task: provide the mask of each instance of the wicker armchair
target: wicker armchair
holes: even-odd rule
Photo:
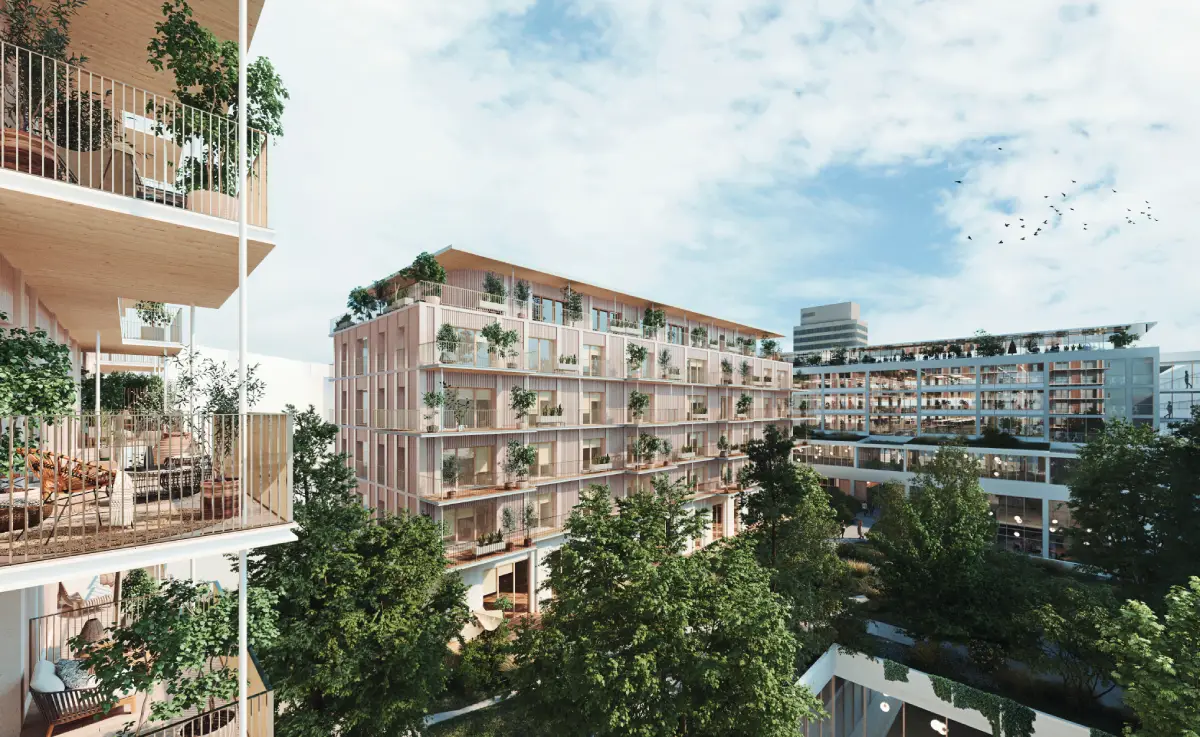
[[[31,691],[34,702],[47,723],[46,737],[52,737],[56,727],[87,717],[105,713],[102,705],[103,698],[98,688],[68,690],[59,692],[46,693]],[[128,707],[130,714],[135,709],[134,696],[131,695],[117,702],[118,707]]]

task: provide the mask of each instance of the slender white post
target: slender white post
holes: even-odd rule
[[[188,324],[189,328],[188,349],[188,379],[187,386],[194,387],[194,364],[196,309],[194,304],[189,306],[189,317]],[[188,390],[188,422],[195,422],[194,403],[194,392]],[[189,577],[193,584],[196,580],[196,560],[192,558],[189,562]]]
[[[99,417],[101,409],[100,350],[101,352],[101,333],[97,329],[95,340],[95,371],[94,382],[95,388],[94,409],[97,419],[97,448],[99,448]]]
[[[246,391],[247,369],[247,296],[246,290],[248,201],[247,196],[247,83],[248,21],[247,0],[238,0],[238,122],[238,205],[239,209],[238,238],[239,346],[238,380],[239,384],[238,446],[240,506],[243,529],[247,518],[246,471],[246,414],[248,410]],[[247,737],[248,725],[248,673],[249,663],[247,647],[248,613],[247,551],[243,549],[239,554],[239,596],[238,635],[239,639],[238,696],[238,737]]]

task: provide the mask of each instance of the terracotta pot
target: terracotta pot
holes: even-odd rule
[[[452,499],[456,497],[456,490],[452,489],[448,489],[450,490],[446,490],[446,496],[448,499]]]
[[[505,548],[507,552],[512,552],[515,548],[515,542],[511,541],[506,541]]]
[[[0,151],[0,167],[49,178],[64,178],[67,170],[66,166],[59,161],[55,145],[50,141],[23,131],[5,127],[3,134],[3,147]]]
[[[240,514],[240,484],[238,479],[228,479],[224,480],[206,480],[201,482],[202,504],[202,511],[205,519],[230,519]]]
[[[532,538],[528,537],[525,537],[523,543],[524,547],[532,547],[533,543]]]
[[[504,485],[504,490],[512,490],[517,488],[516,482],[512,481],[506,481]]]

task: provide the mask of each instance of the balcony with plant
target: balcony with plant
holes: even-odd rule
[[[490,271],[485,274],[483,282],[483,292],[480,296],[478,308],[486,311],[503,313],[507,311],[507,303],[508,291],[503,278]]]
[[[630,343],[626,348],[628,372],[629,378],[641,378],[645,368],[649,355],[648,349],[644,346],[634,343]]]
[[[507,445],[504,466],[506,476],[505,489],[528,488],[530,468],[538,463],[537,447],[523,444],[516,440],[510,440]]]
[[[566,419],[562,405],[549,405],[542,407],[536,418],[536,424],[539,426],[560,426],[566,424]]]
[[[736,416],[740,419],[746,419],[749,417],[753,403],[752,397],[748,394],[742,393],[737,400],[735,407]]]
[[[651,399],[648,394],[635,390],[630,392],[628,399],[628,413],[631,420],[636,421],[644,419],[649,409]]]
[[[505,330],[499,321],[486,325],[481,333],[488,345],[487,350],[489,355],[494,359],[491,363],[497,363],[508,369],[517,369],[520,354],[516,347],[520,340],[520,334],[515,330]]]

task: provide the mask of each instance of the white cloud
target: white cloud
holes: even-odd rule
[[[568,32],[535,38],[516,34],[528,0],[485,0],[331,3],[275,0],[267,4],[254,51],[272,56],[292,91],[284,139],[272,155],[272,211],[281,244],[251,281],[253,350],[322,360],[331,355],[325,329],[350,289],[449,243],[787,332],[801,305],[824,299],[859,298],[877,341],[1101,323],[1122,320],[1160,320],[1157,342],[1172,350],[1197,347],[1196,228],[1188,220],[1200,190],[1200,118],[1193,36],[1200,23],[1200,6],[1190,2],[923,2],[919,1],[782,3],[719,0],[672,3],[589,0],[562,11],[572,27],[593,23],[582,45]],[[830,165],[897,168],[944,164],[963,174],[965,186],[948,185],[939,215],[963,233],[949,244],[929,238],[946,269],[920,274],[921,253],[865,260],[859,227],[875,218],[835,190],[809,188]],[[999,246],[998,202],[1012,200],[1020,216],[1045,212],[1043,196],[1073,180],[1108,186],[1077,197],[1077,212],[1091,217],[1087,233],[1072,225]],[[199,327],[206,342],[231,344],[235,300]],[[1124,226],[1122,204],[1151,200],[1161,222]]]

